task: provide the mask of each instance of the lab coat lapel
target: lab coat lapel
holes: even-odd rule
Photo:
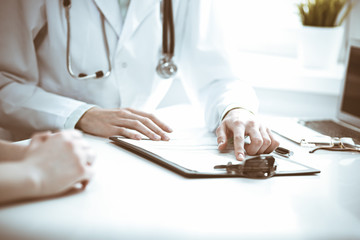
[[[120,40],[120,46],[122,46],[124,42],[125,42],[130,39],[132,35],[143,21],[144,21],[147,15],[156,8],[160,8],[160,0],[130,0],[130,3],[121,35]]]
[[[101,11],[105,18],[113,28],[119,38],[121,31],[121,18],[120,9],[119,5],[118,0],[94,0],[95,3],[99,10]]]

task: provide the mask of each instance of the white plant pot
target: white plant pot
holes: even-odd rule
[[[298,52],[298,56],[303,66],[309,68],[330,68],[336,65],[338,60],[344,34],[344,26],[336,27],[324,27],[302,26],[300,33],[299,39]]]

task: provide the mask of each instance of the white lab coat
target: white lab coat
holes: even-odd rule
[[[73,128],[83,113],[94,105],[106,108],[129,107],[146,111],[153,111],[165,95],[171,84],[172,80],[161,79],[155,72],[156,66],[161,55],[161,46],[162,28],[160,14],[160,0],[132,0],[123,26],[122,27],[118,0],[73,0],[70,11],[71,25],[71,55],[74,72],[91,74],[99,70],[106,71],[108,68],[101,25],[100,12],[104,15],[113,73],[105,79],[76,80],[69,75],[66,64],[66,36],[67,32],[65,12],[61,1],[51,0],[1,0],[0,8],[0,125],[16,132],[29,133],[39,130]],[[222,47],[212,1],[206,0],[173,0],[173,7],[176,39],[175,60],[179,69],[178,76],[192,95],[196,94],[205,107],[206,121],[211,131],[216,128],[223,113],[231,107],[238,106],[257,112],[257,100],[252,89],[234,75],[228,63]],[[40,46],[36,49],[33,41],[46,21],[48,25],[48,32]]]

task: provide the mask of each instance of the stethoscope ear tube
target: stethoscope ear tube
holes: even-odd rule
[[[103,14],[101,14],[101,18],[102,30],[104,41],[108,65],[108,69],[106,73],[105,73],[101,70],[89,75],[84,73],[80,73],[77,75],[73,72],[72,65],[71,56],[70,52],[71,46],[70,39],[71,41],[71,33],[70,16],[71,0],[63,0],[63,5],[65,9],[65,12],[67,24],[67,34],[66,53],[66,57],[67,69],[69,73],[73,78],[82,80],[95,78],[96,79],[104,78],[108,77],[111,73],[112,67],[110,59],[110,53],[109,48],[106,31],[105,30],[105,22]]]
[[[65,8],[70,7],[71,3],[71,0],[64,0],[63,3],[63,5]]]
[[[163,50],[163,55],[167,55],[168,57],[172,58],[174,54],[175,39],[174,28],[173,16],[172,5],[172,1],[170,0],[162,0],[164,1],[163,6],[164,10],[163,29],[163,40],[162,44]]]

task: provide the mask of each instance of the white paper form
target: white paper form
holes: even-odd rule
[[[199,172],[216,173],[227,171],[224,169],[214,169],[214,166],[219,165],[225,165],[230,162],[233,164],[241,164],[245,162],[236,161],[233,148],[231,144],[225,152],[219,152],[217,144],[217,139],[215,135],[204,131],[194,130],[190,132],[183,132],[179,134],[171,136],[171,141],[154,141],[146,139],[140,140],[135,140],[119,137],[121,140],[156,154],[167,160],[191,170],[194,170]],[[277,165],[277,172],[288,171],[300,171],[307,170],[307,167],[287,161],[280,157],[274,155]],[[246,158],[253,157],[251,156],[246,156]]]

